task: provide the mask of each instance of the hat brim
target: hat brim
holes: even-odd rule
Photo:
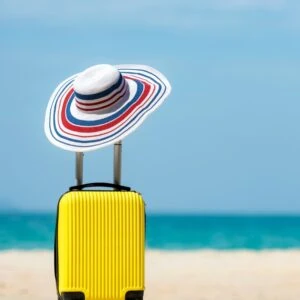
[[[158,71],[148,66],[140,65],[116,65],[120,72],[125,79],[128,85],[128,94],[125,100],[119,105],[110,110],[100,114],[89,114],[80,112],[76,107],[73,83],[79,73],[72,76],[63,81],[55,90],[51,96],[46,111],[44,128],[47,137],[51,143],[65,150],[79,152],[85,152],[95,150],[112,144],[123,139],[141,125],[147,117],[150,114],[162,104],[171,91],[171,87],[167,79]]]

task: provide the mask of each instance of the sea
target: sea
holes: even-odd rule
[[[158,214],[148,214],[146,220],[146,246],[148,249],[171,250],[198,250],[202,249],[233,250],[245,249],[253,250],[276,249],[300,249],[300,216],[274,216],[252,215],[180,215]],[[22,250],[53,249],[55,225],[56,219],[55,213],[33,213],[10,212],[6,213],[0,213],[0,251],[14,249]]]

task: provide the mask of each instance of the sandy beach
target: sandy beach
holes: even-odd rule
[[[147,251],[146,258],[146,286],[145,299],[176,300],[198,299],[205,300],[243,300],[300,300],[300,251],[288,251],[201,251],[173,252]],[[9,251],[0,253],[0,300],[56,299],[53,266],[53,254],[49,251]]]

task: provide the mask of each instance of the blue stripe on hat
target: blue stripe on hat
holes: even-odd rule
[[[74,95],[71,100],[68,103],[66,110],[66,116],[69,122],[75,125],[82,126],[95,126],[104,124],[109,122],[117,118],[127,110],[131,106],[139,99],[135,97],[129,102],[128,102],[126,106],[120,110],[108,117],[100,120],[91,121],[81,120],[76,118],[71,114],[70,109],[73,99],[74,101]],[[130,79],[136,82],[138,86],[137,89],[137,94],[140,96],[143,90],[143,85],[140,81],[132,79]],[[159,86],[157,94],[161,91],[162,87],[161,83],[146,75],[142,75],[145,77],[151,80],[157,84]],[[126,74],[133,74],[140,75],[140,73],[132,72],[126,72]],[[158,77],[151,73],[151,75],[154,75],[157,79]],[[155,95],[153,98],[155,99]],[[139,113],[142,113],[143,109],[142,111]],[[143,70],[138,70],[141,71]]]
[[[74,117],[71,113],[70,108],[75,96],[74,94],[72,95],[70,100],[67,105],[66,110],[66,116],[69,122],[75,125],[84,126],[93,126],[102,125],[108,123],[117,118],[125,112],[138,100],[140,96],[143,92],[144,88],[142,83],[138,81],[136,81],[137,85],[138,85],[136,94],[134,98],[129,102],[121,109],[110,116],[103,119],[91,121],[81,120]]]
[[[108,95],[114,91],[118,88],[119,88],[122,83],[123,79],[122,75],[120,73],[120,76],[117,82],[113,85],[104,91],[94,94],[89,95],[85,95],[78,93],[74,91],[76,97],[81,100],[93,100],[98,99],[104,97]]]

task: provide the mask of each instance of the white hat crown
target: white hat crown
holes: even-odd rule
[[[106,64],[99,65],[96,65],[85,70],[78,75],[73,84],[75,96],[76,106],[80,111],[87,113],[100,113],[108,109],[125,97],[127,89],[126,81],[116,67]]]

